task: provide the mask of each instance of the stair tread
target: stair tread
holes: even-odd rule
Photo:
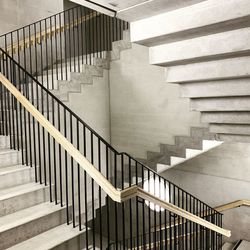
[[[34,250],[32,249],[41,250],[46,250],[51,249],[83,233],[85,230],[80,231],[79,228],[73,228],[72,225],[63,224],[59,226],[47,231],[27,240],[20,243],[10,248],[7,249],[12,250]]]
[[[15,150],[8,148],[0,148],[0,154],[16,153],[19,153],[20,151]]]
[[[0,176],[3,175],[19,171],[22,171],[26,169],[30,169],[30,166],[21,165],[20,163],[20,165],[16,165],[5,167],[1,167],[0,170]]]
[[[44,216],[63,209],[63,208],[54,204],[49,202],[47,202],[25,209],[21,210],[11,214],[1,217],[0,218],[0,233],[11,229],[22,225],[36,219],[40,218]]]
[[[15,186],[15,187],[8,188],[1,190],[0,191],[0,201],[3,200],[9,199],[9,198],[13,197],[26,193],[32,192],[38,190],[47,188],[43,185],[42,185],[39,183],[31,182],[33,183],[24,184]]]

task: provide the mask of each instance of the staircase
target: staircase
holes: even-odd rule
[[[216,135],[209,132],[207,128],[191,127],[190,132],[190,136],[175,136],[175,145],[162,144],[160,145],[161,151],[159,152],[147,152],[147,159],[141,159],[142,163],[143,162],[152,168],[157,170],[158,174],[162,172],[177,165],[189,160],[222,144],[224,142],[216,140]]]
[[[82,83],[91,83],[94,77],[101,77],[103,68],[108,67],[108,60],[118,58],[121,50],[129,47],[131,42],[123,41],[124,31],[128,29],[128,24],[116,18],[111,18],[84,7],[76,7],[43,20],[22,29],[23,37],[19,38],[20,29],[0,38],[4,45],[0,50],[0,121],[0,147],[0,249],[113,249],[121,245],[128,249],[145,249],[148,245],[163,248],[166,241],[172,247],[176,248],[180,241],[185,248],[198,249],[201,244],[204,249],[211,247],[218,249],[222,246],[222,235],[229,237],[231,232],[222,228],[222,215],[205,203],[162,177],[154,171],[126,153],[119,153],[104,139],[67,106],[62,102],[67,102],[74,94],[79,92]]]
[[[209,124],[209,131],[217,135],[217,139],[224,141],[230,141],[249,142],[249,86],[249,46],[248,42],[250,33],[249,22],[250,5],[248,0],[240,0],[220,1],[208,0],[197,4],[135,22],[131,24],[131,37],[132,41],[140,44],[146,45],[150,47],[150,63],[159,66],[165,67],[165,78],[167,83],[180,84],[181,96],[191,99],[190,109],[201,112],[201,121]]]
[[[50,202],[49,193],[49,187],[35,182],[35,172],[33,167],[22,165],[20,152],[15,150],[11,150],[6,142],[7,137],[1,136],[1,146],[0,153],[1,157],[0,176],[0,249],[31,249],[51,249],[78,237],[83,233],[76,229],[71,229],[66,223],[66,218],[65,207],[57,206]]]

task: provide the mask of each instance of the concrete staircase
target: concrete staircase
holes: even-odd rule
[[[217,139],[224,141],[229,141],[250,142],[250,90],[249,86],[250,82],[249,78],[250,74],[250,48],[249,44],[250,38],[250,2],[247,0],[208,0],[197,4],[173,11],[138,21],[131,24],[131,38],[132,42],[146,45],[150,47],[150,64],[159,65],[165,67],[165,80],[170,83],[180,84],[181,96],[192,99],[190,109],[201,112],[201,121],[209,124],[209,128],[211,133],[217,134]]]
[[[80,232],[77,228],[73,229],[71,225],[66,225],[66,208],[49,202],[49,187],[34,182],[35,176],[34,168],[22,165],[20,152],[9,149],[8,141],[8,137],[0,136],[0,146],[1,144],[0,153],[0,227],[0,249],[42,249],[64,249],[64,244],[69,244],[72,242],[70,249],[80,249],[78,245],[73,242],[80,238],[84,234],[84,230]]]
[[[68,80],[56,80],[56,65],[54,65],[53,69],[44,72],[44,74],[38,77],[38,81],[43,83],[43,85],[49,89],[56,96],[63,102],[68,102],[70,98],[69,96],[75,93],[81,93],[83,90],[81,85],[93,85],[95,79],[103,76],[110,67],[110,61],[119,60],[121,51],[131,48],[130,36],[130,32],[127,30],[123,32],[123,40],[112,42],[112,51],[102,51],[102,58],[97,57],[95,53],[87,55],[84,59],[76,57],[67,60],[67,62],[62,63],[58,69],[58,79],[64,79],[68,78]],[[73,61],[77,62],[76,66],[74,65]],[[91,59],[92,65],[88,64]]]
[[[209,150],[222,144],[224,142],[216,140],[216,135],[209,132],[208,128],[190,127],[190,136],[175,136],[175,145],[163,144],[160,145],[160,152],[147,152],[147,159],[139,159],[143,162],[160,173],[166,170],[184,162],[197,156]]]

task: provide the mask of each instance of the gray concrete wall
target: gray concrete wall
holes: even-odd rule
[[[110,75],[111,132],[112,144],[121,151],[125,151],[137,157],[145,157],[146,151],[160,151],[159,143],[174,143],[174,135],[188,135],[190,126],[199,126],[199,113],[189,111],[189,100],[184,98],[179,98],[179,86],[174,84],[169,84],[164,81],[164,69],[160,67],[149,65],[149,55],[148,48],[140,45],[133,44],[132,49],[126,50],[121,52],[121,59],[116,61],[111,62]]]
[[[1,5],[0,12],[0,34],[3,34],[13,30],[32,23],[46,17],[50,16],[59,12],[63,10],[63,0],[42,0],[44,1],[36,0],[2,0],[0,4]]]
[[[250,162],[250,158],[249,154],[250,150],[250,144],[242,143],[224,143],[223,145],[214,149],[165,172],[161,174],[169,180],[172,181],[184,189],[207,203],[213,207],[237,200],[242,199],[250,199],[250,170],[249,166]],[[250,218],[250,209],[240,208],[231,211],[225,212],[224,221],[224,227],[232,230],[232,237],[224,240],[230,241],[234,241],[241,238],[248,240],[250,239],[250,232],[249,228]]]

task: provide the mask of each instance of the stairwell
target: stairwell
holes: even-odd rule
[[[221,246],[222,235],[230,236],[230,232],[221,228],[222,224],[221,214],[190,194],[160,176],[152,170],[127,154],[118,152],[68,107],[63,102],[69,105],[75,94],[81,93],[83,84],[93,84],[95,77],[102,77],[104,68],[108,68],[108,62],[119,58],[120,51],[129,48],[130,41],[112,41],[113,47],[110,53],[98,49],[100,57],[96,57],[91,53],[85,54],[86,61],[80,59],[79,55],[60,62],[61,73],[58,73],[58,61],[51,59],[51,63],[44,66],[41,62],[42,75],[38,70],[31,72],[32,60],[32,51],[39,44],[42,52],[42,46],[58,34],[77,28],[83,23],[100,15],[96,13],[73,21],[61,27],[47,30],[33,36],[34,40],[24,38],[21,45],[17,43],[6,50],[12,55],[23,51],[30,49],[30,66],[26,65],[25,58],[17,62],[9,55],[1,49],[1,97],[0,178],[0,249],[99,249],[117,247],[121,245],[129,249],[139,249],[152,244],[155,249],[166,247],[166,242],[175,248],[179,243],[179,238],[183,239],[181,244],[192,249],[198,249],[201,243],[207,247]],[[164,185],[164,196],[158,195],[156,190],[144,189],[144,183],[153,180],[153,185]],[[124,28],[121,24],[116,32],[116,38],[121,35]],[[71,67],[71,61],[78,61],[78,69]],[[86,66],[88,58],[93,62]],[[54,65],[57,75],[53,73]],[[156,211],[157,206],[163,210]],[[163,221],[165,225],[162,229]]]

